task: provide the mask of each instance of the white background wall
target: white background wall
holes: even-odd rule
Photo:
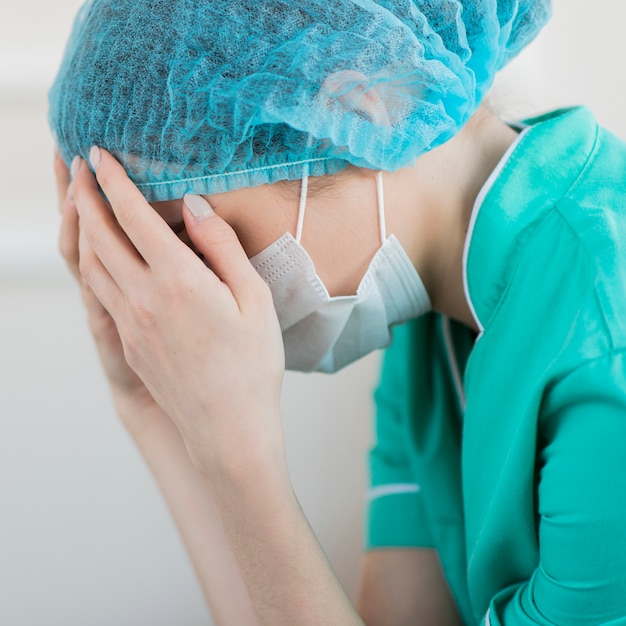
[[[11,626],[210,625],[210,618],[176,532],[147,471],[114,414],[99,369],[77,294],[56,253],[57,215],[51,168],[52,148],[45,119],[45,92],[55,72],[73,15],[80,3],[75,0],[33,0],[16,3],[3,0],[0,5],[0,221],[0,624]],[[287,374],[283,396],[284,418],[293,483],[309,518],[346,588],[354,596],[361,531],[362,495],[366,485],[364,456],[370,439],[370,391],[376,376],[378,356],[374,355],[334,376]],[[523,116],[561,105],[588,103],[601,121],[626,138],[623,33],[626,4],[618,0],[557,0],[554,20],[539,38],[500,78],[492,102],[508,117]]]

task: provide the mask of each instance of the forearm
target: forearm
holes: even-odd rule
[[[453,597],[445,578],[437,552],[431,548],[384,548],[367,552],[362,560],[358,605],[360,614],[368,626],[461,626],[462,622]]]
[[[203,468],[203,473],[212,491],[234,553],[238,561],[259,621],[265,626],[308,625],[332,624],[336,626],[363,625],[336,578],[301,509],[290,484],[284,456],[273,451],[266,454],[258,449],[245,456],[247,460],[224,467]]]
[[[169,508],[189,555],[216,624],[223,626],[256,626],[258,623],[237,564],[206,484],[191,462],[183,441],[175,425],[162,414],[153,416],[144,414],[141,422],[126,423],[128,429],[151,471]]]

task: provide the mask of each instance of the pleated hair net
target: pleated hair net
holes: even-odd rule
[[[68,164],[77,153],[85,157],[94,143],[113,152],[149,201],[176,199],[188,192],[207,194],[301,177],[305,164],[311,176],[337,172],[349,164],[390,172],[414,162],[417,157],[451,138],[475,112],[498,71],[534,38],[551,14],[548,0],[89,0],[79,9],[58,75],[49,93],[49,124],[62,155]]]

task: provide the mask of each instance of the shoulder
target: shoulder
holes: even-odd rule
[[[479,209],[466,258],[468,295],[483,327],[487,328],[499,317],[512,315],[511,306],[524,308],[530,317],[536,311],[536,324],[575,324],[585,318],[586,325],[594,322],[593,331],[606,333],[608,350],[626,343],[626,316],[619,314],[626,309],[626,143],[599,126],[587,108],[579,108],[552,113],[530,121],[530,128],[513,153]]]
[[[610,337],[611,349],[626,347],[626,246],[626,144],[607,130],[598,127],[597,141],[588,162],[573,186],[555,208],[575,240],[580,255],[585,257],[589,266],[590,296],[596,304],[606,330]]]

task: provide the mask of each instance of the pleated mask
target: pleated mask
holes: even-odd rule
[[[335,372],[374,350],[385,347],[391,342],[391,327],[431,310],[430,300],[422,280],[395,235],[386,236],[382,171],[377,174],[378,210],[381,246],[372,259],[354,295],[346,296],[331,296],[315,269],[313,261],[300,242],[306,205],[308,171],[304,172],[296,236],[287,233],[249,260],[270,288],[280,324],[284,343],[286,369],[304,371]]]

